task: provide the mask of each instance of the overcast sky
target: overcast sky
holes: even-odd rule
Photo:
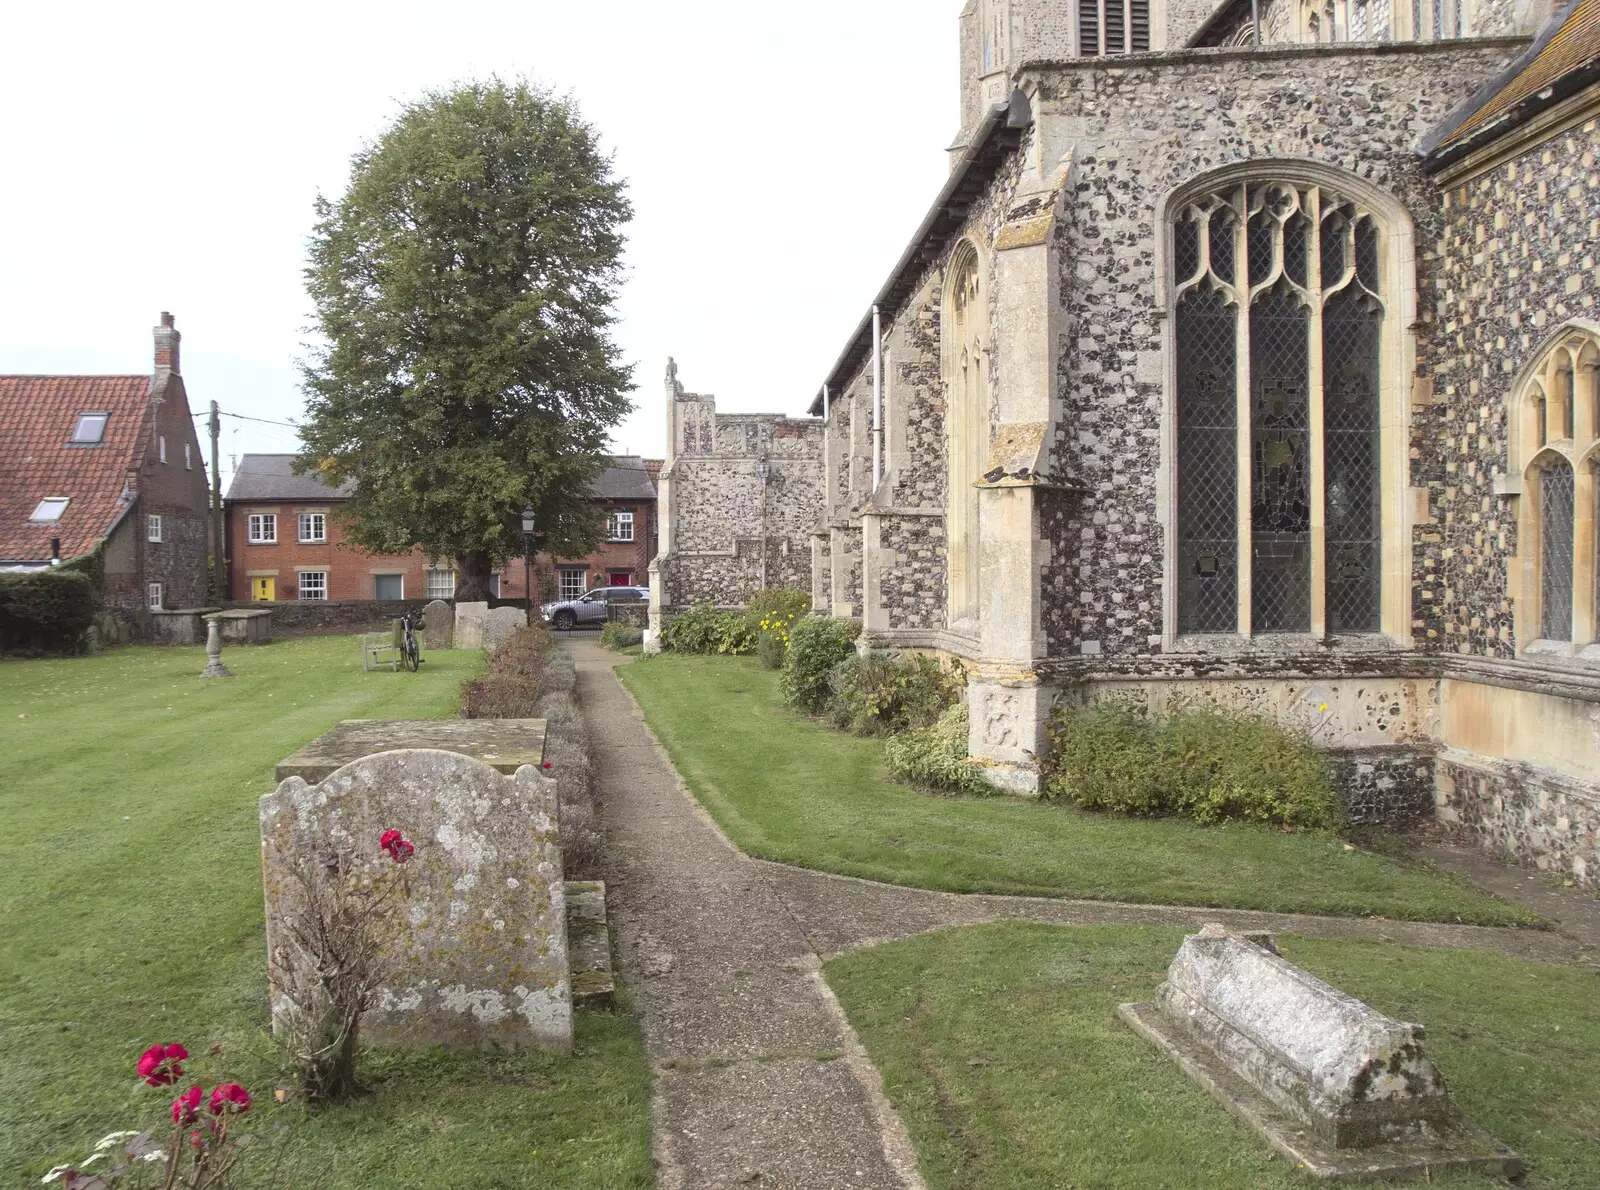
[[[136,373],[151,370],[151,330],[161,309],[172,311],[184,336],[182,367],[195,410],[216,399],[225,411],[290,422],[303,408],[295,368],[311,313],[300,279],[315,194],[341,194],[351,153],[391,121],[401,102],[457,80],[519,74],[573,94],[609,149],[635,203],[617,338],[636,375],[635,412],[616,433],[614,448],[659,456],[663,447],[662,373],[671,354],[689,390],[716,393],[720,409],[800,414],[942,184],[957,123],[957,0],[811,0],[810,4],[648,0],[415,3],[293,0],[265,7],[186,3],[56,3],[9,7],[7,69],[0,73],[0,154],[8,175],[0,191],[0,373]],[[224,477],[230,454],[296,449],[292,429],[232,419],[223,422]]]

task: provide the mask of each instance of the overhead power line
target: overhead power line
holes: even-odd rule
[[[302,427],[297,423],[267,419],[223,411],[220,411],[220,416],[233,419],[287,427],[298,431]],[[210,414],[206,412],[191,414],[194,419],[209,418]]]

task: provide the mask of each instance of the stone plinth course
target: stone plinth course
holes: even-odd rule
[[[1520,1174],[1523,1164],[1515,1154],[1467,1125],[1449,1095],[1442,1076],[1423,1052],[1424,1027],[1390,1019],[1284,960],[1267,934],[1236,935],[1215,924],[1185,939],[1154,1002],[1120,1005],[1119,1015],[1237,1115],[1257,1129],[1275,1149],[1316,1178],[1331,1179],[1418,1177],[1447,1168],[1476,1168],[1510,1177]]]
[[[286,926],[304,894],[295,874],[299,866],[335,851],[351,857],[360,878],[392,878],[396,872],[377,844],[385,830],[398,830],[417,846],[414,858],[397,871],[405,883],[384,944],[388,974],[374,1006],[362,1020],[362,1042],[386,1047],[531,1047],[570,1050],[572,1029],[565,904],[556,784],[531,766],[508,776],[472,758],[438,750],[404,750],[369,756],[344,766],[316,785],[292,776],[260,802],[268,947],[276,964],[286,961]],[[275,1016],[280,992],[271,987]]]
[[[424,611],[424,623],[423,648],[430,650],[447,650],[453,647],[455,612],[449,602],[442,600],[435,600],[428,603]]]
[[[506,606],[491,610],[485,620],[483,646],[493,652],[497,651],[518,629],[528,626],[527,612],[518,608]]]
[[[458,649],[479,649],[484,647],[489,610],[488,602],[465,602],[455,604],[454,647]]]
[[[524,765],[540,766],[543,760],[546,730],[546,720],[455,720],[412,721],[346,720],[276,765],[274,776],[280,782],[294,775],[310,783],[318,783],[346,764],[382,752],[406,749],[434,749],[466,755],[508,775]]]

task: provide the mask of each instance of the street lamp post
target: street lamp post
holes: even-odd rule
[[[532,554],[535,518],[535,511],[529,503],[522,511],[521,519],[524,547],[525,593],[528,604],[529,623],[533,624],[535,606],[531,578],[531,558]]]

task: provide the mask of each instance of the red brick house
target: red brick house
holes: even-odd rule
[[[105,605],[125,621],[139,621],[146,607],[193,608],[206,602],[208,557],[207,478],[180,367],[180,337],[170,313],[163,313],[154,332],[154,373],[128,376],[0,376],[0,570],[25,571],[82,558],[103,547]]]
[[[229,598],[236,601],[389,600],[453,598],[456,579],[452,559],[430,560],[418,549],[403,555],[374,555],[346,543],[335,513],[348,497],[348,489],[331,488],[316,475],[294,475],[292,455],[251,454],[243,456],[225,499]],[[607,536],[586,559],[553,559],[544,554],[535,560],[535,584],[545,584],[539,595],[574,587],[580,593],[598,585],[644,585],[656,546],[656,488],[646,460],[620,457],[596,479],[591,496],[606,509],[608,526]],[[497,597],[510,600],[526,598],[523,563],[517,558],[494,576]]]

